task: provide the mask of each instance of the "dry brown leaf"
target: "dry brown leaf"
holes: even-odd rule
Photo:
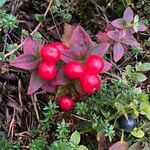
[[[72,25],[65,23],[64,26],[64,32],[62,36],[62,42],[68,47],[69,47],[72,34],[76,26],[77,25]]]

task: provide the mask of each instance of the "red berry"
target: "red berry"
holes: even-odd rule
[[[104,62],[102,58],[96,55],[92,55],[88,57],[85,64],[85,70],[93,73],[94,74],[99,74],[102,70],[104,67]]]
[[[48,64],[44,62],[43,62],[39,64],[38,69],[38,75],[39,75],[41,79],[46,80],[51,80],[55,77],[57,72],[56,67],[56,65],[54,64]]]
[[[49,44],[44,46],[43,47],[41,50],[41,57],[45,62],[50,63],[54,63],[60,60],[60,55],[61,55],[59,50],[55,47],[54,48],[53,44]]]
[[[60,52],[63,51],[68,50],[68,47],[63,44],[64,43],[58,42],[54,42],[52,43],[51,43],[53,47],[56,47]]]
[[[74,105],[75,104],[73,99],[71,97],[67,96],[62,96],[59,100],[59,104],[61,109],[65,111],[69,111],[73,109]]]
[[[96,92],[101,86],[101,80],[100,76],[96,75],[93,74],[89,72],[85,72],[80,79],[80,85],[82,89],[85,93],[92,94]]]
[[[65,67],[64,70],[64,72],[65,76],[69,78],[70,79],[71,79],[75,80],[80,78],[84,71],[83,66],[81,63],[74,61],[70,61],[72,62],[68,62]]]

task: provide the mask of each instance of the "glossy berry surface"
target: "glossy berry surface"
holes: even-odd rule
[[[124,129],[126,131],[130,132],[131,131],[136,127],[137,123],[136,119],[134,118],[130,115],[128,115],[128,119],[127,120],[125,116],[121,116],[118,120],[118,125],[119,123],[120,128]]]
[[[61,109],[65,111],[69,111],[73,109],[74,107],[74,103],[75,105],[74,101],[71,97],[67,96],[62,96],[59,100],[59,105]]]
[[[50,44],[43,46],[40,53],[41,55],[42,60],[48,63],[55,63],[60,60],[60,56],[61,56],[60,52],[57,48],[52,45],[54,44]]]
[[[92,55],[88,57],[85,63],[85,70],[88,71],[92,72],[94,74],[98,74],[103,70],[104,66],[104,62],[102,58],[96,55]]]
[[[51,43],[52,46],[57,48],[60,52],[68,50],[68,47],[63,44],[64,43],[58,42],[55,42]]]
[[[84,71],[83,66],[81,63],[74,61],[70,61],[72,62],[68,62],[64,68],[64,72],[65,76],[69,78],[70,79],[75,80],[80,78]]]
[[[84,73],[80,79],[80,85],[83,91],[88,94],[92,94],[96,92],[101,86],[101,80],[100,76],[92,74],[93,73],[87,72],[85,73]]]
[[[43,62],[39,64],[38,69],[38,74],[41,79],[46,80],[51,80],[55,77],[57,72],[56,67],[56,65],[54,64],[48,64],[44,62]]]

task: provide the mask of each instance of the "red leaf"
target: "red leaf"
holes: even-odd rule
[[[28,89],[28,94],[30,95],[34,93],[36,91],[43,85],[44,81],[39,78],[37,71],[33,71],[31,75],[29,84]]]
[[[99,39],[101,43],[110,43],[111,41],[111,40],[108,36],[106,32],[98,32],[98,34],[96,35],[98,39]]]
[[[101,73],[103,73],[107,72],[111,69],[112,65],[112,64],[105,60],[104,61],[104,67]]]
[[[139,23],[138,30],[139,31],[146,31],[147,29],[147,28],[143,23]]]
[[[69,48],[74,51],[76,51],[76,54],[77,52],[79,56],[84,56],[91,47],[92,49],[92,41],[88,33],[79,25],[75,28],[75,29],[72,36],[70,43],[70,47]]]
[[[121,42],[127,45],[129,45],[133,47],[139,47],[140,45],[137,41],[133,36],[129,36],[125,38],[126,39],[121,40]]]
[[[57,87],[56,86],[51,84],[51,81],[46,81],[48,82],[43,83],[41,87],[42,89],[46,91],[51,93],[55,93],[57,91]]]
[[[25,43],[23,45],[23,50],[25,54],[29,54],[36,55],[36,53],[37,53],[39,49],[41,49],[43,45],[40,43],[34,40],[30,37],[29,37],[25,39]]]
[[[62,51],[61,54],[61,59],[66,63],[70,61],[77,61],[77,59],[79,59],[78,53],[77,55],[75,52],[76,51],[67,50],[69,51]]]
[[[114,45],[113,52],[113,57],[115,62],[119,61],[123,56],[124,52],[124,49],[122,45],[123,44],[117,43]]]
[[[106,32],[111,31],[117,29],[110,23],[106,26],[105,30]]]
[[[18,57],[13,61],[12,60],[11,66],[12,66],[22,69],[28,70],[32,70],[36,69],[39,63],[39,59],[38,61],[35,56],[31,54],[25,54],[21,55]]]
[[[113,31],[109,31],[107,32],[107,36],[112,39],[117,41],[118,39],[119,41],[119,30],[115,30]]]
[[[126,30],[119,30],[119,39],[124,39],[126,36]]]
[[[120,29],[124,29],[125,23],[124,19],[120,18],[118,19],[117,19],[111,22],[111,24],[115,27]]]
[[[111,150],[128,150],[128,143],[126,142],[118,142],[114,144],[108,149]]]
[[[132,22],[133,20],[133,12],[131,8],[129,7],[128,6],[124,12],[123,17],[123,19],[127,22]]]
[[[69,83],[71,81],[67,79],[64,75],[64,68],[62,68],[60,69],[59,70],[56,77],[52,82],[52,84],[56,86],[61,85],[65,85]]]
[[[101,56],[105,55],[108,50],[108,49],[110,45],[109,43],[102,43],[96,46],[91,49],[90,54],[92,54],[96,55]]]

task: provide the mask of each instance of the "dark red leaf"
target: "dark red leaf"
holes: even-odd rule
[[[123,19],[127,22],[132,22],[133,20],[133,12],[131,8],[129,7],[128,6],[124,12],[123,17]]]
[[[129,36],[125,38],[126,39],[121,40],[121,42],[127,45],[129,45],[133,47],[139,47],[140,45],[137,41],[133,36]]]
[[[105,29],[106,32],[111,31],[117,29],[110,23],[108,24],[107,25]]]
[[[46,91],[51,93],[55,93],[57,91],[57,87],[56,86],[51,84],[51,81],[46,81],[48,82],[43,83],[41,87],[42,89]]]
[[[117,41],[118,39],[119,41],[119,30],[115,30],[113,31],[109,31],[107,32],[107,36],[112,39]]]
[[[147,30],[147,28],[143,23],[139,23],[138,30],[138,31],[142,31],[140,32],[145,31]]]
[[[127,34],[126,30],[119,30],[119,39],[124,39],[126,36],[126,32]]]
[[[33,71],[31,75],[29,84],[28,89],[28,94],[30,95],[34,93],[36,91],[43,85],[44,81],[39,78],[37,71]]]
[[[128,150],[128,143],[126,142],[118,142],[114,144],[108,149],[111,150]]]
[[[78,52],[79,57],[82,56],[84,56],[91,47],[92,49],[92,41],[88,33],[79,25],[75,28],[75,29],[71,38],[70,45],[70,47],[69,48],[74,51],[76,51],[77,54]]]
[[[119,61],[123,56],[124,52],[124,49],[122,45],[123,44],[117,43],[114,45],[113,52],[113,57],[115,62]]]
[[[34,40],[30,37],[29,37],[25,39],[25,43],[23,45],[23,50],[25,54],[29,54],[36,55],[37,52],[38,54],[39,49],[41,49],[43,45],[44,44],[39,43],[39,42]]]
[[[77,59],[79,59],[78,53],[77,55],[75,52],[76,51],[67,50],[69,51],[62,51],[61,54],[61,59],[66,63],[70,61],[77,61]]]
[[[62,68],[60,69],[59,70],[56,77],[52,82],[52,84],[56,86],[61,85],[65,85],[69,83],[71,81],[67,79],[64,75],[64,68]]]
[[[111,69],[112,65],[111,63],[105,60],[104,61],[104,67],[101,73],[103,73],[107,72]]]
[[[28,70],[32,70],[36,69],[38,65],[40,60],[37,60],[35,56],[31,54],[25,54],[21,55],[18,57],[13,61],[12,60],[11,66],[12,66],[22,69]]]
[[[111,22],[111,24],[115,27],[120,29],[124,29],[125,24],[125,20],[121,18],[117,19]]]
[[[111,43],[111,40],[108,36],[106,32],[98,32],[98,34],[96,35],[100,42],[103,43]]]
[[[101,56],[105,55],[108,50],[108,49],[110,45],[109,43],[102,43],[98,45],[93,47],[90,52],[90,56],[92,54],[96,55]]]

